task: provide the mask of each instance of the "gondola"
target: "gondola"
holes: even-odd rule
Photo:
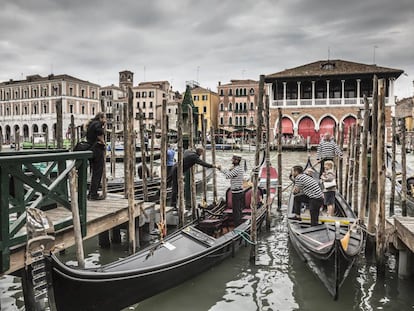
[[[360,253],[363,247],[364,237],[362,229],[358,226],[356,217],[353,211],[340,193],[336,192],[335,213],[334,217],[319,215],[319,225],[315,226],[310,226],[310,217],[306,206],[302,206],[301,220],[289,219],[292,216],[294,195],[292,191],[289,199],[288,210],[290,214],[288,218],[288,225],[289,236],[291,243],[301,258],[315,275],[323,284],[336,301],[338,297],[339,290],[352,267],[355,260]],[[309,159],[305,169],[311,167]],[[317,179],[319,174],[315,171],[314,177]]]
[[[403,191],[406,191],[406,200],[407,212],[410,216],[414,216],[414,171],[407,167],[406,170],[406,183],[407,187],[406,190],[403,190],[402,180],[402,170],[400,162],[395,162],[395,169],[396,173],[395,178],[396,183],[395,186],[395,190],[401,198]],[[386,162],[387,176],[390,180],[392,177],[392,169],[391,165],[392,159],[391,153],[387,151],[387,160]]]
[[[167,236],[164,240],[123,259],[92,269],[78,269],[69,267],[62,263],[56,255],[50,255],[50,260],[53,295],[57,310],[61,311],[72,310],[119,310],[141,301],[177,285],[203,272],[228,257],[232,256],[240,247],[248,245],[246,241],[251,227],[250,208],[249,204],[252,194],[252,188],[245,190],[246,206],[246,213],[241,224],[234,228],[231,215],[226,213],[231,203],[231,199],[223,200],[211,208],[200,208],[200,216],[197,220],[172,234]],[[265,217],[265,210],[260,202],[257,211],[257,223],[259,229]],[[262,199],[262,193],[258,190],[258,198]]]
[[[270,193],[269,195],[270,197],[272,203],[276,195],[278,183],[278,174],[276,168],[272,166],[269,166],[269,170],[270,174],[269,176],[270,182]],[[266,189],[267,185],[267,167],[268,166],[264,165],[260,167],[259,178],[259,186],[264,189]]]

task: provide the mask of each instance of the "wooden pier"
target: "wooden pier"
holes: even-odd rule
[[[87,204],[86,234],[82,239],[88,239],[101,233],[112,229],[129,221],[128,214],[128,200],[117,194],[109,194],[105,200],[95,201],[88,201]],[[3,274],[10,274],[18,270],[23,268],[25,263],[24,258],[26,243],[23,243],[10,248],[10,268]],[[75,241],[73,229],[73,226],[69,226],[55,231],[55,245],[56,249],[65,249],[74,245]],[[66,209],[58,206],[58,207],[45,211],[48,218],[52,221],[54,225],[57,224],[63,220],[72,221],[72,213]],[[155,217],[155,203],[150,202],[138,201],[135,205],[135,214],[140,215],[141,210]],[[25,235],[27,230],[23,227],[17,235]],[[152,224],[155,218],[151,220]]]
[[[398,259],[398,275],[403,278],[409,277],[413,274],[414,270],[414,265],[412,264],[414,251],[414,217],[402,216],[395,216],[391,218],[387,218],[386,227],[387,239],[392,246],[397,250],[399,254]]]

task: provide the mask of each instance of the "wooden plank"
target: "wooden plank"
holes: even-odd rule
[[[87,228],[87,234],[83,239],[88,239],[101,233],[124,223],[128,222],[129,217],[128,217],[127,200],[121,199],[124,204],[123,208],[116,207],[111,209],[111,200],[103,200],[98,202],[102,202],[109,201],[91,211],[89,206],[88,209],[88,213],[92,216],[96,216],[96,218],[88,219]],[[22,244],[11,249],[10,260],[10,268],[3,274],[9,274],[24,267],[24,260],[25,244]],[[70,226],[55,233],[55,245],[64,245],[64,249],[74,245],[75,239],[74,241],[73,227]],[[54,218],[58,215],[70,215],[70,212],[61,207],[55,208],[45,212]],[[154,203],[142,201],[135,205],[135,215],[139,215],[139,208],[142,203],[145,206],[155,206]],[[114,205],[118,206],[122,203],[114,200]],[[61,222],[62,219],[55,218],[57,222]],[[102,216],[98,216],[103,212]]]
[[[396,216],[394,220],[396,232],[398,237],[411,251],[412,252],[414,252],[414,217],[406,217]]]

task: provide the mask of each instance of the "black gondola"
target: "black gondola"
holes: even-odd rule
[[[338,293],[340,288],[347,276],[355,260],[362,250],[364,238],[362,229],[358,226],[356,217],[349,205],[344,199],[341,194],[336,192],[335,213],[334,217],[325,216],[319,215],[319,225],[315,226],[310,226],[310,218],[306,211],[306,205],[302,209],[301,220],[288,219],[288,225],[289,237],[292,244],[301,258],[328,290],[335,300],[338,298]],[[293,209],[293,201],[294,195],[292,191],[289,200],[288,210],[292,213]],[[311,167],[309,159],[305,169]],[[315,173],[315,178],[318,178],[319,173]],[[287,218],[291,218],[292,214]]]
[[[211,209],[203,209],[201,214],[205,216],[165,238],[164,242],[155,244],[128,257],[98,268],[81,270],[64,265],[55,255],[51,255],[51,274],[53,286],[53,294],[56,306],[58,311],[73,310],[119,310],[150,297],[175,286],[203,272],[226,258],[231,256],[241,247],[246,245],[246,234],[250,233],[251,223],[250,215],[246,214],[242,223],[235,228],[232,224],[231,214],[226,214],[231,200],[226,203],[223,199],[219,204]],[[259,226],[263,222],[266,213],[265,209],[259,207],[257,211],[257,222]],[[252,189],[245,190],[247,207],[251,199]],[[262,192],[258,190],[258,196],[262,197]],[[246,207],[246,213],[250,212]]]

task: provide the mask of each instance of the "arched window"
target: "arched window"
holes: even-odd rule
[[[249,95],[254,95],[254,93],[255,93],[253,88],[251,88],[249,92],[251,94]]]
[[[238,111],[239,109],[239,105],[236,101],[235,106],[235,111]]]
[[[224,111],[224,104],[222,103],[220,103],[220,111]]]
[[[232,92],[233,93],[231,88],[230,90],[229,88],[229,96],[232,96]]]
[[[82,106],[81,109],[81,114],[85,114],[85,106]]]
[[[246,126],[247,118],[248,117],[243,117],[243,125]]]
[[[229,117],[229,125],[232,125],[232,117]]]
[[[243,90],[243,95],[246,96],[247,95],[247,91],[245,87]]]
[[[238,124],[239,122],[239,118],[237,117],[235,117],[235,124],[236,126],[240,125]]]
[[[250,125],[253,125],[253,117],[250,117]]]
[[[232,111],[232,103],[229,103],[229,111]]]
[[[223,117],[220,117],[220,125],[224,125],[224,121]]]
[[[250,110],[254,110],[254,105],[252,101],[250,104]]]
[[[239,96],[239,89],[236,89],[236,96]]]
[[[85,91],[83,88],[81,91],[81,97],[84,98],[85,96]]]
[[[224,96],[224,90],[222,88],[220,91],[220,96]]]

